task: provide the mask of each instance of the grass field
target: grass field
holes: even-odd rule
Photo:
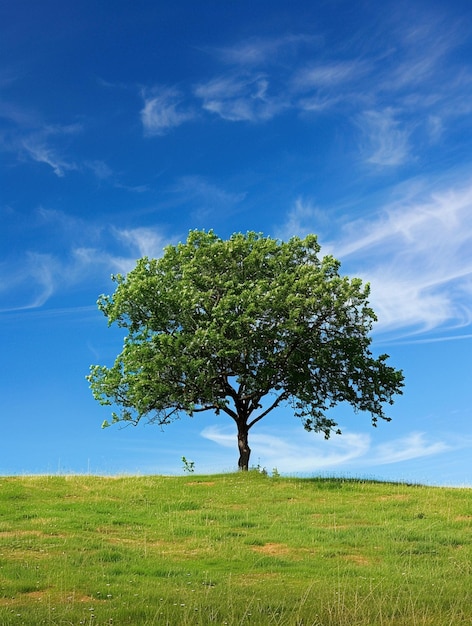
[[[90,476],[0,477],[0,626],[49,624],[74,625],[136,625],[243,624],[317,626],[395,626],[472,624],[472,491],[341,479],[296,479],[271,477],[256,472],[211,476],[102,478]]]

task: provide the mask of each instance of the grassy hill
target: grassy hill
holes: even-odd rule
[[[0,624],[4,626],[24,624],[99,625],[145,625],[228,624],[322,626],[447,625],[472,624],[472,491],[351,480],[270,478],[257,472],[211,476],[106,478],[89,476],[64,476],[0,478]]]

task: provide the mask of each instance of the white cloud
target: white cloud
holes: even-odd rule
[[[103,161],[99,160],[94,160],[92,161],[86,161],[84,165],[93,172],[97,179],[101,180],[105,180],[110,178],[113,176],[113,172],[111,168]]]
[[[22,163],[30,160],[49,166],[57,177],[62,178],[70,171],[82,172],[91,171],[100,180],[112,179],[113,175],[111,168],[103,161],[98,159],[79,161],[69,158],[68,154],[70,150],[59,147],[67,140],[83,132],[83,125],[78,123],[62,124],[44,124],[39,117],[8,106],[4,106],[0,102],[0,118],[4,117],[11,123],[7,133],[0,131],[0,150],[15,154]]]
[[[88,242],[95,240],[100,236],[101,228],[94,224],[93,222],[87,221],[75,216],[56,209],[51,209],[41,206],[37,209],[36,213],[39,218],[39,227],[46,227],[49,233],[54,231],[56,236],[59,232],[61,237],[66,237],[67,239],[84,240]]]
[[[222,118],[229,121],[246,121],[255,122],[268,120],[281,113],[288,105],[283,98],[268,95],[269,82],[266,76],[262,74],[244,75],[221,76],[210,81],[199,85],[195,89],[195,96],[202,100],[202,105],[205,110],[218,115]]]
[[[376,332],[391,333],[390,338],[399,338],[416,333],[432,331],[448,332],[472,324],[472,180],[462,187],[444,186],[436,191],[428,189],[426,183],[416,183],[392,192],[398,196],[395,201],[382,207],[368,219],[353,220],[343,223],[336,219],[336,213],[321,210],[306,199],[297,199],[288,212],[286,222],[275,230],[276,236],[286,239],[294,235],[303,236],[311,232],[319,234],[323,254],[330,253],[342,261],[342,272],[360,277],[371,284],[370,301],[379,318],[375,328]],[[326,235],[328,229],[334,235],[330,240]]]
[[[428,441],[424,433],[416,433],[414,432],[403,438],[379,445],[374,448],[373,455],[367,463],[374,464],[386,464],[397,463],[405,461],[444,453],[452,449],[451,445],[443,441]]]
[[[401,126],[400,122],[396,119],[392,109],[386,109],[381,111],[365,111],[359,118],[359,125],[365,138],[364,143],[364,157],[367,162],[377,166],[396,166],[404,164],[409,158],[410,149],[409,142],[409,137],[410,133],[406,128]]]
[[[28,265],[31,269],[31,277],[36,283],[36,288],[39,288],[39,293],[30,305],[32,307],[38,307],[44,304],[55,291],[56,283],[55,277],[58,272],[58,262],[50,254],[28,253]]]
[[[16,311],[41,308],[59,291],[65,291],[98,277],[102,274],[108,278],[111,272],[121,271],[124,262],[120,262],[120,258],[94,248],[78,247],[70,250],[67,255],[62,257],[49,253],[30,251],[20,260],[13,262],[16,270],[12,271],[12,263],[5,263],[0,266],[1,289],[0,312]]]
[[[45,125],[35,116],[20,112],[16,116],[12,114],[6,117],[10,123],[10,127],[3,137],[0,131],[0,149],[15,154],[20,161],[32,160],[49,166],[57,177],[63,177],[66,172],[81,169],[76,163],[63,155],[61,149],[56,146],[63,139],[80,133],[83,127],[79,124],[53,124]],[[0,105],[0,119],[2,116],[2,109]]]
[[[96,280],[100,275],[109,277],[110,273],[120,273],[124,274],[130,271],[135,265],[135,259],[127,256],[112,253],[102,248],[84,247],[79,247],[72,249],[67,265],[63,268],[66,272],[61,272],[60,277],[67,280],[61,280],[61,288],[68,288],[74,286],[83,282],[85,276],[89,278],[93,275]]]
[[[24,150],[30,158],[37,162],[46,164],[50,166],[57,177],[63,177],[66,171],[78,170],[77,166],[72,162],[68,162],[63,158],[58,155],[54,149],[46,145],[43,140],[32,137],[22,141],[22,146]]]
[[[446,63],[447,55],[463,41],[469,34],[456,23],[448,22],[443,19],[434,19],[430,13],[428,16],[418,15],[418,20],[412,20],[407,24],[403,19],[394,34],[397,45],[392,51],[396,59],[391,72],[385,73],[385,79],[382,83],[382,88],[388,91],[398,91],[407,87],[412,87],[416,91],[420,85],[431,84],[437,85],[439,77],[446,80],[450,79],[451,63]]]
[[[322,88],[336,88],[358,78],[369,70],[366,65],[356,61],[334,61],[322,63],[314,63],[303,68],[297,71],[292,81],[293,88],[297,91],[304,91]]]
[[[346,469],[347,464],[351,470],[358,470],[369,467],[386,465],[441,454],[454,448],[444,441],[431,441],[422,433],[413,432],[404,437],[380,444],[375,444],[369,434],[346,432],[342,435],[332,437],[326,441],[323,435],[308,433],[299,429],[284,432],[277,436],[262,432],[250,431],[249,440],[252,451],[251,461],[256,462],[259,458],[261,464],[269,469],[277,467],[279,471],[286,473],[299,472],[311,472],[341,468]],[[236,431],[211,425],[201,432],[201,436],[225,448],[236,449]]]
[[[290,53],[296,53],[301,45],[311,45],[320,43],[320,38],[315,36],[299,35],[288,34],[283,36],[271,38],[252,38],[244,40],[233,46],[215,49],[219,59],[226,63],[248,67],[274,63],[280,59],[285,63]]]
[[[141,257],[147,257],[156,258],[161,256],[164,248],[169,242],[161,235],[159,231],[154,228],[141,227],[132,229],[114,229],[116,236],[125,243],[135,252]]]
[[[226,215],[242,202],[246,196],[245,192],[232,192],[222,188],[212,182],[201,176],[181,176],[176,182],[171,191],[178,195],[181,203],[186,202],[192,205],[194,214],[201,218],[213,213],[222,214]]]
[[[326,442],[323,436],[296,431],[291,432],[279,437],[251,430],[249,443],[253,452],[253,457],[260,458],[263,465],[271,468],[275,467],[284,472],[307,472],[336,467],[352,461],[368,452],[370,440],[369,436],[364,434],[347,433],[341,437],[334,437]],[[236,449],[236,431],[232,432],[214,426],[206,428],[201,432],[201,436],[221,446]]]
[[[125,274],[134,268],[138,259],[145,256],[156,258],[161,256],[165,246],[171,243],[157,229],[144,227],[132,229],[120,229],[113,227],[108,230],[102,232],[102,236],[97,243],[101,245],[95,247],[79,246],[72,249],[70,256],[69,264],[64,268],[63,273],[69,282],[68,284],[76,284],[81,282],[93,272],[98,280],[100,276],[108,279],[111,272]],[[125,245],[124,251],[120,243]],[[111,241],[106,239],[112,237]]]
[[[59,211],[40,208],[37,215],[41,218],[38,228],[47,227],[46,241],[53,239],[55,243],[61,242],[66,251],[60,254],[34,250],[30,251],[18,258],[13,257],[0,264],[0,312],[37,308],[42,306],[59,291],[63,292],[92,281],[96,284],[97,294],[101,284],[108,283],[111,273],[127,273],[134,268],[137,259],[143,256],[158,257],[162,254],[163,249],[169,242],[156,228],[119,229],[115,227],[105,227],[76,218]]]
[[[56,276],[59,269],[57,260],[52,255],[35,252],[30,252],[25,255],[22,263],[17,263],[13,266],[9,263],[5,262],[0,265],[0,293],[4,295],[0,301],[0,312],[30,309],[42,306],[54,293],[56,286]],[[12,293],[15,293],[15,302],[12,301]]]
[[[333,95],[337,92],[333,91],[329,95],[316,91],[313,93],[298,99],[295,105],[300,111],[305,112],[319,113],[328,112],[344,102],[345,99],[343,94]],[[354,99],[357,96],[353,96]]]
[[[400,268],[390,268],[381,267],[372,271],[366,271],[362,276],[366,282],[370,282],[372,290],[370,300],[379,320],[376,326],[376,331],[401,331],[400,336],[405,332],[424,332],[436,330],[440,326],[454,318],[457,313],[447,293],[437,293],[431,292],[427,289],[411,275],[402,280],[396,277]]]
[[[366,280],[372,284],[371,301],[379,316],[378,328],[382,330],[402,329],[432,330],[444,326],[448,328],[466,326],[472,322],[472,303],[470,299],[470,287],[472,280],[472,181],[468,186],[458,189],[447,189],[420,197],[399,200],[381,212],[379,216],[371,220],[351,223],[337,240],[330,243],[330,247],[335,255],[348,262]]]
[[[453,24],[436,21],[429,15],[419,15],[416,23],[406,25],[403,19],[384,32],[385,40],[377,50],[374,39],[369,62],[354,40],[330,49],[320,38],[294,34],[271,38],[252,38],[216,51],[220,60],[232,66],[230,72],[212,78],[197,85],[193,94],[201,100],[203,109],[231,122],[249,121],[255,123],[268,121],[286,112],[310,112],[312,116],[342,111],[344,119],[361,130],[359,148],[365,162],[376,168],[391,168],[419,158],[432,143],[447,140],[447,124],[451,118],[468,116],[470,109],[471,81],[464,73],[463,64],[446,63],[450,54],[464,38],[464,33]]]
[[[226,63],[247,67],[265,64],[276,51],[279,46],[279,40],[275,39],[264,39],[255,38],[243,41],[231,47],[217,49],[218,57]]]
[[[329,221],[329,216],[310,201],[302,198],[297,198],[288,213],[286,222],[281,227],[276,229],[275,233],[276,237],[285,240],[295,236],[303,237],[309,234],[315,233],[320,236],[320,228],[327,225]]]
[[[141,112],[141,118],[144,130],[147,135],[164,135],[170,130],[190,120],[194,117],[194,113],[187,107],[183,104],[184,98],[180,92],[173,88],[164,87],[159,89],[154,89],[151,93],[143,92],[144,106]]]
[[[2,119],[24,128],[31,128],[37,126],[38,122],[37,116],[30,111],[13,103],[7,102],[3,97],[0,103],[0,119]],[[0,79],[0,88],[5,86]]]

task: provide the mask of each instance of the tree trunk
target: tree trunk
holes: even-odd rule
[[[238,424],[238,441],[239,455],[238,466],[240,471],[248,471],[249,467],[249,461],[251,450],[248,444],[248,434],[249,430],[245,421]]]

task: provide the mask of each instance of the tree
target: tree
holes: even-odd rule
[[[374,358],[369,349],[371,342],[369,335],[376,316],[368,304],[369,287],[359,279],[340,275],[340,263],[330,255],[320,257],[320,247],[314,234],[302,239],[295,237],[285,242],[252,232],[233,235],[225,241],[212,232],[194,230],[189,233],[187,242],[167,247],[160,259],[141,258],[130,274],[112,276],[118,287],[112,296],[101,295],[97,305],[109,321],[127,330],[123,350],[112,367],[93,365],[88,377],[94,396],[101,404],[119,406],[119,413],[112,413],[112,421],[136,424],[145,416],[152,423],[166,425],[182,415],[211,411],[228,415],[236,423],[240,470],[248,470],[250,454],[248,434],[252,427],[283,403],[289,403],[307,431],[322,432],[327,439],[334,432],[340,434],[337,423],[327,416],[327,410],[344,401],[356,410],[370,413],[373,426],[380,419],[389,421],[383,410],[383,403],[393,404],[393,396],[402,392],[403,373],[387,365],[388,354]]]

